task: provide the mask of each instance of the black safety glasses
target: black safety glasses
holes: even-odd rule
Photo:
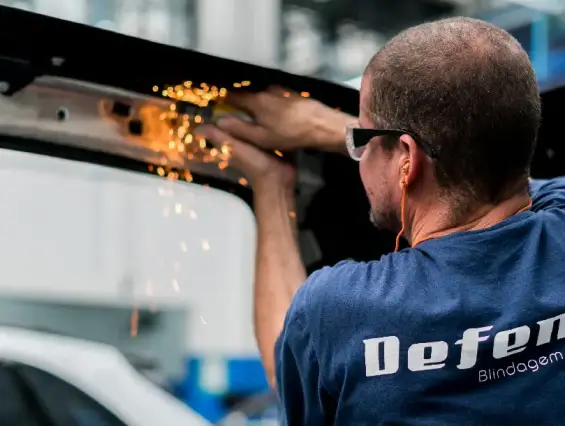
[[[346,134],[346,147],[351,158],[359,162],[367,145],[373,138],[381,136],[399,136],[406,134],[412,137],[417,145],[423,150],[426,155],[433,159],[438,159],[438,152],[429,144],[410,132],[402,129],[376,129],[362,128],[354,126],[348,126]]]

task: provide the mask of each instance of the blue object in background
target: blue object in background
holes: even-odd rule
[[[548,15],[537,11],[531,25],[531,38],[529,55],[539,80],[545,80],[549,78],[551,74],[550,71],[549,30],[550,32]]]
[[[224,393],[214,393],[207,390],[202,386],[203,380],[202,374],[206,358],[189,358],[186,364],[186,376],[175,387],[175,395],[194,410],[211,422],[217,422],[227,415],[228,411],[223,399],[228,395],[252,396],[267,391],[269,387],[260,358],[227,358],[225,372],[226,388]]]
[[[542,91],[546,90],[550,90],[553,88],[560,87],[565,85],[565,50],[561,49],[549,52],[547,69],[549,69],[545,78],[541,76],[536,67],[536,72],[538,76],[538,82]]]
[[[268,390],[269,386],[266,379],[266,375],[260,359],[232,359],[228,361],[228,384],[229,392],[245,394],[249,393],[254,394]]]
[[[200,385],[201,379],[201,360],[197,358],[187,360],[186,367],[186,373],[184,379],[177,385],[175,394],[181,401],[185,402],[188,406],[211,422],[216,422],[222,418],[221,414],[223,410],[223,405],[221,400],[216,397],[202,390]]]

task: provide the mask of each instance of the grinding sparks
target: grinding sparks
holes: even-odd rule
[[[162,113],[159,117],[169,128],[170,139],[167,147],[189,160],[197,160],[208,163],[214,163],[222,169],[226,168],[225,163],[229,161],[232,155],[228,152],[219,153],[217,149],[208,146],[205,140],[199,140],[197,144],[193,144],[192,129],[214,116],[214,105],[222,103],[227,94],[227,89],[209,85],[205,83],[195,84],[190,81],[171,86],[165,86],[162,90],[157,86],[153,86],[153,91],[172,101],[166,111]],[[249,80],[234,84],[235,87],[250,86]],[[172,180],[176,180],[174,175],[169,177]]]
[[[174,155],[183,157],[187,160],[215,164],[219,170],[228,169],[231,158],[231,148],[225,144],[218,148],[214,147],[204,139],[200,138],[195,139],[192,132],[198,125],[217,118],[218,109],[223,112],[222,106],[228,94],[228,89],[224,87],[219,87],[202,82],[184,81],[182,84],[160,86],[152,86],[152,91],[163,96],[169,101],[168,108],[158,116],[168,127],[170,138],[163,141],[170,150],[174,151]],[[188,170],[171,171],[164,168],[150,165],[148,170],[172,181],[181,180],[192,182],[193,178]],[[232,83],[233,88],[237,89],[251,86],[249,79]],[[308,98],[312,96],[309,91],[296,92],[297,96]],[[283,91],[282,96],[289,98],[295,93],[290,91]],[[240,178],[239,183],[244,186],[248,185],[246,178]],[[283,153],[279,150],[275,150],[274,154],[283,158]]]

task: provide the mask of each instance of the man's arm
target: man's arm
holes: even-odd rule
[[[254,118],[254,122],[245,121],[235,117],[225,117],[218,121],[218,126],[232,136],[253,144],[267,150],[277,149],[287,151],[304,148],[308,148],[347,155],[345,143],[346,126],[358,123],[357,118],[327,106],[311,98],[306,98],[281,88],[273,87],[266,91],[258,93],[234,93],[229,95],[228,101],[233,107],[246,111]]]
[[[294,188],[280,185],[272,185],[267,181],[259,181],[255,186],[254,200],[258,231],[254,296],[254,316],[255,332],[264,367],[270,383],[274,388],[275,382],[275,360],[274,353],[275,343],[282,330],[285,317],[295,293],[299,287],[306,279],[306,272],[301,260],[297,239],[297,230],[295,220],[292,216],[294,211]]]
[[[270,382],[274,386],[275,366],[274,348],[276,340],[281,332],[286,314],[296,291],[306,278],[305,268],[302,263],[297,242],[297,230],[295,221],[291,214],[294,210],[294,187],[284,178],[281,163],[252,146],[241,141],[250,142],[264,149],[292,150],[298,148],[315,148],[331,152],[346,153],[345,140],[345,127],[358,121],[353,117],[328,107],[310,98],[304,98],[299,95],[285,96],[285,91],[279,88],[273,88],[267,91],[254,94],[250,93],[230,94],[228,101],[235,107],[249,112],[255,120],[251,123],[232,117],[223,119],[217,123],[218,127],[204,125],[197,131],[217,146],[226,143],[231,144],[233,164],[249,177],[254,190],[254,204],[258,231],[254,296],[254,313],[255,333],[264,366]]]
[[[277,160],[272,156],[227,134],[215,126],[205,125],[196,130],[199,134],[218,146],[226,143],[231,145],[232,161],[235,166],[241,169],[249,179],[254,190],[254,207],[257,225],[257,234],[256,265],[254,291],[254,315],[255,333],[264,366],[270,383],[275,386],[275,360],[274,353],[275,343],[283,327],[285,317],[296,290],[306,280],[306,272],[301,260],[297,239],[297,229],[294,216],[295,204],[295,172],[292,167]]]

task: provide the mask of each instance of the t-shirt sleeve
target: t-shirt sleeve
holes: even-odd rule
[[[327,416],[323,404],[323,389],[321,384],[319,366],[311,334],[306,322],[306,317],[310,292],[305,288],[315,280],[324,280],[324,270],[320,270],[311,275],[295,296],[286,317],[284,327],[275,346],[275,356],[277,388],[282,410],[282,425],[321,425],[326,424]]]
[[[530,193],[532,200],[532,210],[535,211],[545,210],[553,208],[557,208],[561,209],[565,208],[565,177],[560,177],[547,180],[530,180]]]

